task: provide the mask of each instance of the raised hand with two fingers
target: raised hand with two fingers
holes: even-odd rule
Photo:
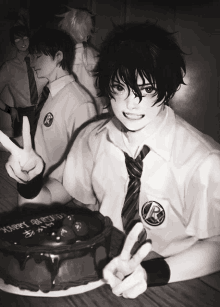
[[[30,125],[27,117],[25,115],[23,118],[23,127],[22,131],[23,141],[23,149],[19,147],[10,140],[8,136],[7,136],[0,130],[0,141],[2,144],[11,154],[5,166],[9,176],[16,180],[17,182],[22,183],[26,183],[31,180],[43,171],[44,163],[41,157],[33,150],[32,145],[30,131]]]
[[[151,243],[149,242],[143,244],[133,256],[132,256],[131,252],[134,245],[138,239],[138,235],[143,231],[143,227],[142,223],[136,223],[126,238],[124,246],[122,251],[120,255],[116,257],[108,264],[106,266],[103,271],[103,277],[106,283],[110,285],[114,294],[118,296],[122,296],[125,298],[135,298],[139,295],[143,293],[147,288],[147,273],[140,264],[143,260],[148,254],[151,250]]]

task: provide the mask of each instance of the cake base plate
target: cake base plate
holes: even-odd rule
[[[27,290],[22,290],[14,286],[7,284],[5,284],[3,280],[0,277],[0,290],[2,290],[6,292],[18,295],[26,296],[41,297],[57,297],[73,295],[83,293],[92,290],[101,286],[105,284],[105,282],[101,279],[97,281],[88,283],[87,285],[78,286],[76,287],[72,287],[66,290],[54,291],[50,291],[52,292],[45,293],[39,290],[40,291],[35,292]]]

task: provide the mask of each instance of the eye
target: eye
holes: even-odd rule
[[[141,90],[142,94],[147,94],[145,93],[150,94],[156,91],[155,90],[152,86],[148,86],[146,87]]]
[[[118,84],[113,84],[112,86],[114,93],[118,94],[122,94],[124,91],[124,87],[122,85]]]
[[[113,85],[113,88],[120,92],[124,90],[124,88],[120,85]]]
[[[22,38],[25,40],[29,38],[26,36]]]
[[[15,40],[16,43],[20,41],[20,38],[18,38],[16,39]]]

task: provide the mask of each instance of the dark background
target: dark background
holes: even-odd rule
[[[86,7],[96,14],[96,26],[99,30],[95,35],[92,42],[98,47],[108,31],[112,28],[112,22],[117,24],[129,21],[143,21],[147,19],[154,21],[158,20],[158,24],[166,28],[167,30],[177,32],[176,36],[181,47],[185,52],[191,54],[186,57],[187,69],[185,81],[188,85],[181,88],[171,103],[176,112],[198,129],[210,135],[220,143],[220,43],[220,20],[219,16],[220,8],[220,0],[212,1],[196,0],[184,0],[176,1],[175,5],[173,0],[164,1],[160,0],[110,0],[106,1],[100,0],[76,0],[72,1],[64,0],[1,0],[0,8],[0,64],[11,57],[14,51],[10,44],[8,31],[13,22],[17,12],[21,6],[29,9],[30,13],[30,23],[33,30],[37,29],[42,24],[52,25],[54,21],[54,14],[58,12],[62,5],[68,5],[72,7]],[[10,121],[10,117],[6,114],[0,111],[0,128],[9,135],[11,134]]]

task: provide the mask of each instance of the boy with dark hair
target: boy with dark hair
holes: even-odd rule
[[[30,30],[25,26],[21,25],[17,25],[10,28],[9,33],[10,41],[13,46],[14,46],[18,45],[16,43],[20,41],[21,44],[22,42],[21,39],[22,37],[25,40],[29,40],[30,36]],[[21,45],[21,49],[22,48],[22,44]],[[19,39],[20,37],[20,40]]]
[[[63,173],[64,162],[64,158],[68,149],[80,126],[96,116],[95,106],[89,96],[75,81],[71,74],[74,55],[74,43],[69,35],[61,31],[52,29],[42,29],[33,35],[30,44],[30,53],[32,57],[32,65],[36,73],[38,78],[46,78],[48,82],[43,91],[41,100],[35,114],[35,124],[31,132],[33,137],[36,151],[43,159],[45,163],[45,176],[49,174],[61,182]]]
[[[15,46],[17,50],[17,56],[11,60],[5,62],[2,66],[0,70],[0,93],[3,92],[4,88],[8,87],[10,95],[13,99],[14,105],[15,106],[11,107],[4,101],[0,100],[0,108],[11,115],[12,124],[14,131],[14,137],[21,136],[22,124],[22,116],[28,116],[31,126],[34,119],[34,110],[43,87],[46,83],[46,79],[37,80],[36,76],[30,66],[29,51],[28,52],[30,34],[29,30],[26,26],[18,25],[20,26],[15,26],[10,29],[10,38],[11,44]]]
[[[52,57],[53,61],[54,60],[58,51],[61,51],[63,54],[62,60],[60,61],[59,66],[61,66],[63,70],[67,70],[70,75],[72,72],[72,65],[74,58],[74,43],[69,35],[60,31],[52,29],[41,29],[32,37],[30,45],[30,54],[36,55],[41,54]]]
[[[200,277],[220,270],[220,191],[220,145],[208,136],[203,134],[184,121],[168,106],[169,100],[184,82],[185,65],[182,51],[171,34],[157,25],[146,22],[142,24],[133,24],[122,27],[116,27],[109,35],[104,42],[97,71],[100,90],[109,96],[114,117],[109,120],[103,120],[91,124],[79,134],[67,158],[64,173],[63,185],[54,180],[48,181],[32,202],[49,204],[55,202],[65,203],[72,197],[79,203],[110,217],[117,228],[124,231],[128,236],[121,254],[110,262],[102,272],[107,283],[111,285],[113,293],[132,299],[145,291],[147,287]],[[28,129],[25,129],[27,144],[25,151],[13,154],[6,165],[9,175],[20,182],[28,181],[41,171],[43,167],[42,159],[35,155],[29,144]],[[134,255],[129,252],[142,228],[146,230],[148,239],[152,241],[152,249],[163,257],[152,260],[144,260],[150,249],[150,243],[145,243]],[[28,153],[29,160],[21,160]],[[18,167],[19,159],[23,167]]]

